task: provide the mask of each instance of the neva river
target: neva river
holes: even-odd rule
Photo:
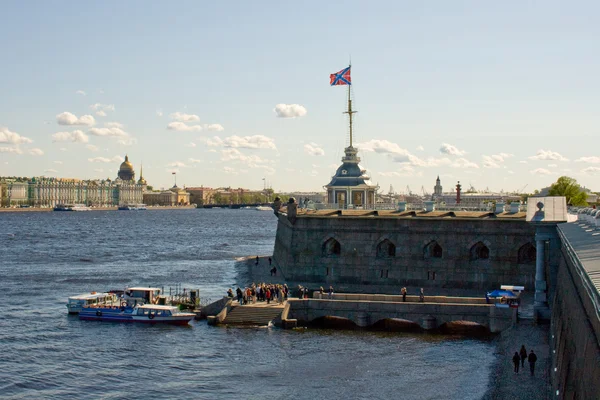
[[[459,337],[418,334],[391,334],[349,331],[304,330],[285,331],[274,328],[241,329],[207,326],[205,321],[193,321],[188,328],[79,321],[77,317],[68,316],[65,304],[68,296],[90,291],[118,289],[134,285],[146,286],[200,288],[202,298],[217,299],[238,282],[233,259],[239,256],[272,254],[277,219],[269,211],[208,209],[196,210],[100,211],[73,213],[46,212],[0,213],[0,398],[87,399],[299,399],[480,399],[488,389],[490,371],[496,359],[492,342]]]

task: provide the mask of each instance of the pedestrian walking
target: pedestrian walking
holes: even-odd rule
[[[401,290],[401,291],[403,302],[406,302],[407,291],[406,287],[403,287]]]
[[[420,290],[419,300],[420,302],[424,302],[424,290],[422,287]]]
[[[515,352],[512,358],[512,359],[514,366],[514,372],[516,373],[520,372],[519,371],[520,356],[518,352]]]
[[[269,266],[271,266],[272,262],[272,261],[271,257],[268,258]]]
[[[521,367],[524,368],[524,363],[527,358],[528,355],[526,349],[524,345],[522,345],[519,352],[521,359]]]
[[[533,350],[531,350],[529,355],[528,357],[528,361],[530,365],[530,368],[531,376],[534,376],[535,364],[537,360],[537,357]]]
[[[330,285],[328,293],[328,297],[329,299],[333,299],[334,290],[332,286]]]

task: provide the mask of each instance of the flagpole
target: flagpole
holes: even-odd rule
[[[352,110],[351,90],[350,92],[351,86],[349,83],[348,88],[348,109],[345,113],[349,114],[349,125],[350,143],[350,147],[354,146],[353,145],[353,122],[352,120],[353,114],[357,112]],[[351,68],[351,65],[349,65],[349,68]]]

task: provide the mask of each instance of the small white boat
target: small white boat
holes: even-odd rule
[[[132,211],[130,210],[136,211],[143,210],[147,210],[147,208],[146,204],[134,204],[132,205],[126,204],[118,207],[118,210],[127,210]]]
[[[81,311],[83,307],[96,306],[114,306],[119,304],[119,299],[115,293],[105,292],[89,292],[91,293],[86,293],[75,296],[68,297],[67,309],[69,314],[77,314]]]
[[[58,204],[54,207],[54,211],[89,211],[92,209],[91,208],[83,204]]]
[[[257,206],[255,209],[258,211],[273,211],[273,208],[269,206]]]
[[[84,307],[79,314],[80,320],[89,320],[115,322],[131,322],[153,324],[186,325],[195,317],[195,313],[181,312],[177,306],[155,305],[151,304],[137,305],[134,307],[127,306],[124,301],[120,307]]]

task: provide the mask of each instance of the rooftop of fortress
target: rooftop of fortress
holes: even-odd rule
[[[360,218],[389,218],[446,219],[489,219],[512,220],[521,220],[525,221],[526,216],[526,212],[517,212],[513,213],[507,212],[497,213],[486,211],[406,211],[384,210],[315,210],[299,209],[297,215],[300,218],[312,217],[321,218],[355,217]]]

